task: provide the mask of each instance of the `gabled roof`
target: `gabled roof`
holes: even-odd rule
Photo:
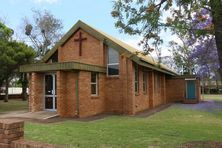
[[[135,48],[111,36],[105,33],[104,32],[94,28],[79,20],[61,39],[43,58],[42,61],[45,62],[57,51],[59,47],[63,45],[74,33],[80,29],[80,28],[86,32],[99,40],[104,42],[107,45],[118,51],[121,54],[123,54],[134,61],[140,65],[159,71],[170,75],[178,75],[177,73],[172,70],[168,68],[164,65],[162,64],[158,64],[154,59],[147,55],[148,56],[146,56],[142,54]]]

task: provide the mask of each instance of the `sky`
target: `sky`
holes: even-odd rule
[[[57,18],[61,20],[64,26],[63,32],[66,33],[79,19],[86,23],[111,35],[137,48],[141,50],[141,47],[138,46],[138,43],[141,38],[137,36],[130,36],[120,33],[118,29],[114,25],[115,21],[110,14],[112,10],[113,2],[115,0],[0,0],[1,3],[0,8],[0,18],[3,19],[7,26],[13,29],[16,33],[21,32],[22,19],[26,17],[31,19],[32,15],[32,10],[48,10]],[[169,34],[162,34],[163,37],[167,36],[165,39],[165,43],[162,48],[167,49],[167,43],[169,40]],[[167,50],[164,50],[162,55],[169,55],[169,51],[168,53]]]

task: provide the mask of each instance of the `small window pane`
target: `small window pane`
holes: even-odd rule
[[[134,81],[135,87],[135,92],[138,93],[139,91],[139,69],[138,64],[135,64],[135,81],[134,79],[135,83]]]
[[[138,82],[135,82],[135,92],[138,93]]]
[[[96,78],[97,74],[93,72],[91,74],[91,81],[92,83],[96,83]]]
[[[108,75],[119,75],[119,66],[117,65],[108,65]]]
[[[97,93],[97,88],[96,84],[91,84],[91,93],[92,95],[96,95]]]
[[[111,63],[119,63],[119,55],[117,51],[111,48],[109,48],[108,51],[108,61],[109,65]]]
[[[143,72],[143,91],[146,95],[147,91],[147,82],[148,84],[147,77],[147,73],[145,72]]]

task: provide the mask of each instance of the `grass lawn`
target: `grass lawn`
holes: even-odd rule
[[[222,95],[211,95],[206,94],[202,95],[202,98],[205,100],[211,100],[222,101]]]
[[[12,111],[25,110],[29,109],[28,108],[28,106],[27,101],[17,100],[10,100],[7,102],[2,101],[4,100],[0,100],[0,114],[1,114]]]
[[[77,147],[89,148],[104,147],[104,148],[109,147],[145,148],[149,145],[163,147],[177,147],[184,143],[192,141],[207,141],[211,140],[216,141],[222,141],[222,118],[221,114],[215,114],[211,112],[202,111],[190,108],[182,107],[181,103],[173,106],[152,116],[145,118],[118,116],[111,116],[104,119],[90,122],[70,121],[61,122],[61,123],[48,124],[26,123],[25,128],[25,138],[42,142],[59,144],[70,145]],[[222,95],[221,100],[222,102]]]

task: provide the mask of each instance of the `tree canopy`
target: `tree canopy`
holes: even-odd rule
[[[49,51],[52,46],[60,39],[62,35],[61,31],[63,28],[63,26],[61,20],[58,19],[52,14],[48,11],[47,10],[41,11],[37,10],[33,10],[33,17],[32,19],[28,18],[24,19],[24,34],[28,36],[32,43],[33,48],[37,51],[37,56],[40,58],[45,55],[47,51]]]
[[[30,63],[33,59],[35,55],[34,49],[28,46],[24,43],[18,42],[14,40],[12,40],[13,30],[9,28],[5,25],[2,22],[1,25],[2,30],[1,28],[0,30],[1,34],[0,43],[0,68],[1,66],[0,73],[0,84],[2,85],[3,81],[5,83],[6,89],[6,96],[5,100],[7,103],[8,87],[10,80],[15,73],[19,71],[18,70],[19,66],[23,64]]]
[[[140,0],[115,0],[113,10],[111,13],[116,20],[115,26],[125,33],[132,35],[138,35],[143,36],[143,40],[139,43],[144,47],[145,52],[148,53],[159,47],[163,42],[163,38],[161,38],[160,33],[163,30],[169,30],[174,33],[179,32],[185,37],[193,39],[197,38],[211,35],[215,38],[215,43],[217,51],[220,66],[222,68],[222,20],[222,0],[198,0],[200,1],[192,0],[146,0],[148,1]],[[222,69],[220,68],[220,73],[222,76]],[[206,14],[211,17],[206,18]]]

